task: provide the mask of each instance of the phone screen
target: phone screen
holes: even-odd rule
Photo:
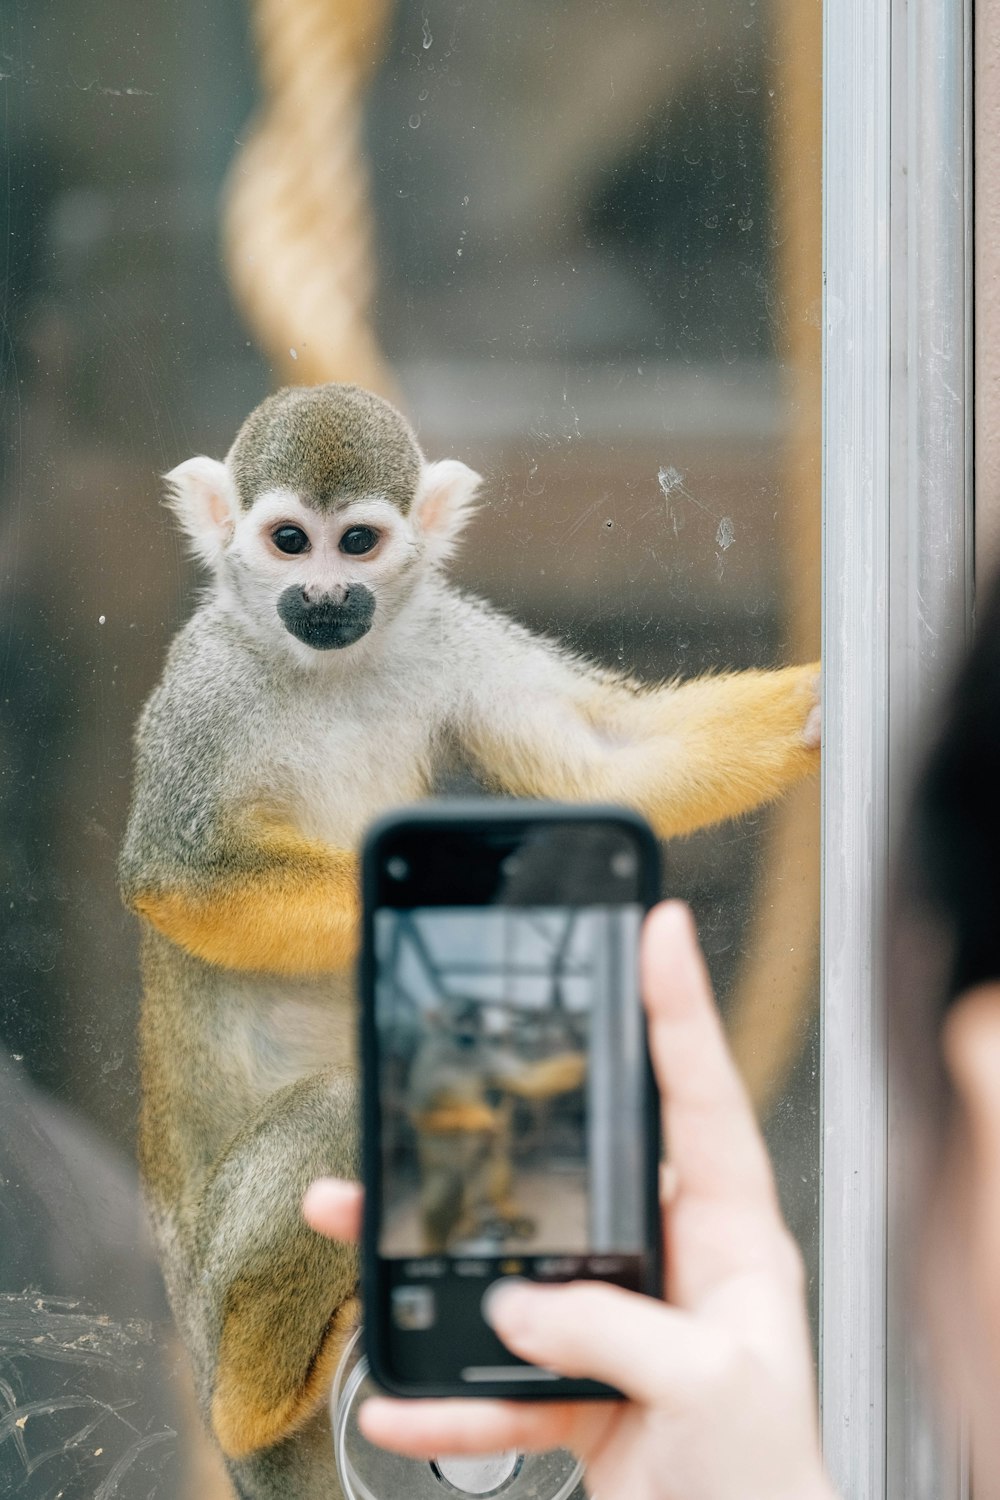
[[[405,830],[380,842],[371,930],[378,1136],[373,1253],[377,1261],[385,1356],[396,1380],[452,1379],[468,1386],[546,1378],[505,1352],[481,1318],[480,1304],[485,1287],[502,1275],[553,1281],[598,1277],[638,1290],[650,1290],[650,1103],[644,1023],[638,988],[637,952],[649,881],[648,849],[628,822],[536,820],[482,829]]]

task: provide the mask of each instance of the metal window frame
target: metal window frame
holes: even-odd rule
[[[824,44],[824,658],[822,1119],[820,1374],[824,1452],[840,1493],[863,1500],[957,1500],[968,1492],[964,1466],[928,1442],[916,1359],[897,1311],[900,1263],[889,1209],[907,1150],[892,1124],[893,1061],[885,1037],[880,936],[889,864],[918,730],[937,708],[946,671],[967,635],[972,600],[971,369],[971,0],[828,0]]]

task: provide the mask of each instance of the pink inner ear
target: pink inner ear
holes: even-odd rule
[[[446,482],[437,485],[428,492],[421,503],[419,515],[420,523],[425,531],[432,532],[442,528],[446,522],[449,508],[448,501],[453,485]]]
[[[474,493],[480,482],[480,476],[458,460],[442,460],[426,466],[417,502],[415,520],[426,535],[448,541],[460,531],[469,514]]]
[[[219,531],[228,531],[232,523],[229,506],[224,495],[215,486],[207,486],[208,494],[208,513],[213,524]]]

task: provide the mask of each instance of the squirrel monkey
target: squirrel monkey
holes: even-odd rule
[[[548,1099],[580,1089],[586,1079],[586,1057],[581,1051],[567,1051],[537,1060],[524,1059],[512,1048],[489,1041],[483,1031],[477,1002],[444,1002],[444,1018],[430,1018],[431,1028],[413,1058],[406,1089],[410,1121],[416,1133],[424,1253],[442,1253],[457,1239],[480,1233],[487,1224],[516,1238],[531,1238],[536,1225],[522,1213],[513,1196],[513,1162],[510,1137],[511,1106],[514,1100]]]
[[[480,478],[460,461],[426,461],[408,424],[390,404],[354,386],[280,390],[248,416],[224,462],[194,456],[166,476],[176,516],[212,580],[205,599],[172,644],[165,670],[138,723],[135,791],[120,866],[124,898],[143,920],[140,1157],[172,1306],[194,1363],[200,1399],[240,1496],[255,1500],[319,1500],[337,1492],[324,1402],[340,1351],[355,1320],[356,1254],[311,1232],[299,1213],[304,1187],[318,1174],[354,1175],[358,1153],[351,970],[358,932],[357,839],[375,814],[427,793],[450,745],[460,744],[494,789],[519,796],[632,804],[667,838],[752,809],[813,769],[819,756],[816,665],[649,687],[589,664],[451,585],[443,568],[468,517]]]

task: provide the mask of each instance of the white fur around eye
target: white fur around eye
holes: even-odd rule
[[[204,456],[197,456],[183,462],[164,476],[168,489],[167,503],[177,517],[197,559],[209,568],[215,568],[221,559],[224,549],[232,537],[238,513],[238,501],[229,471],[224,463]]]

